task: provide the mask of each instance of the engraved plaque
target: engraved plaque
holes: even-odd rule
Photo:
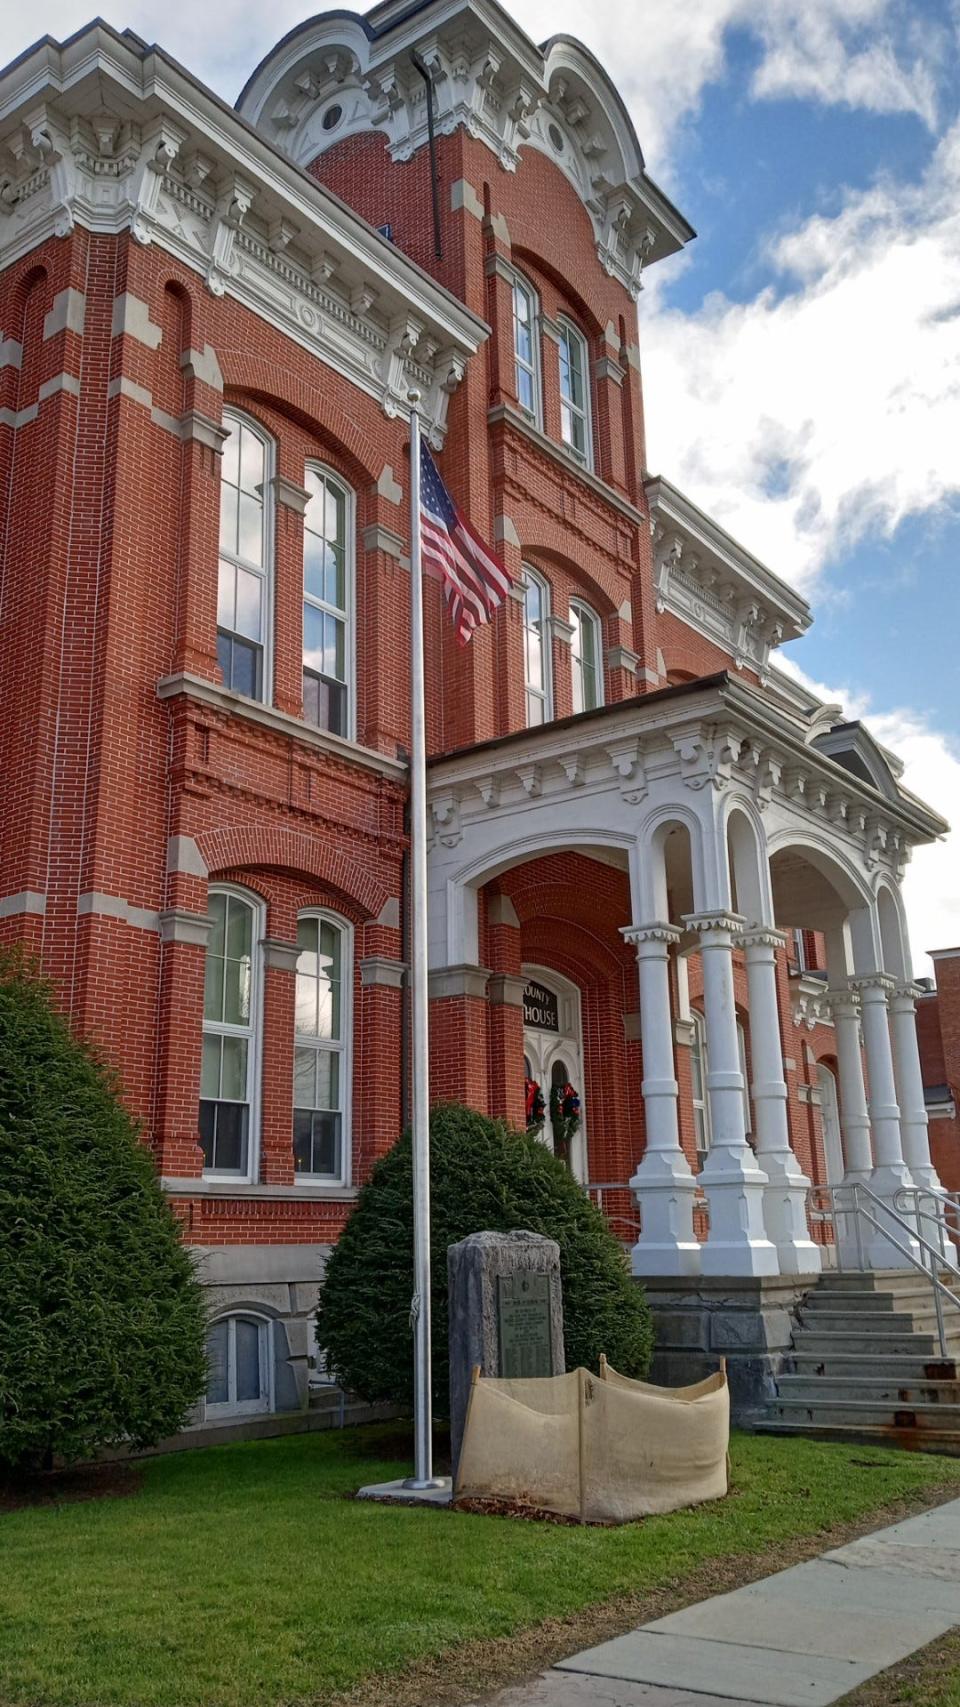
[[[501,1378],[539,1378],[553,1375],[551,1319],[551,1278],[546,1274],[520,1271],[510,1275],[497,1277],[497,1304]]]

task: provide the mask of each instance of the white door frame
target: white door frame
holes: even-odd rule
[[[845,1169],[839,1111],[837,1080],[833,1071],[826,1063],[817,1063],[817,1078],[820,1101],[821,1128],[823,1139],[825,1165],[828,1185],[839,1185],[844,1177]]]
[[[583,1070],[581,991],[574,982],[548,967],[525,962],[520,969],[525,980],[544,984],[557,995],[559,1027],[557,1033],[524,1027],[524,1056],[530,1058],[547,1104],[542,1137],[545,1144],[551,1141],[549,1119],[550,1073],[557,1057],[569,1060],[571,1081],[581,1094],[581,1110],[579,1126],[571,1144],[570,1165],[574,1177],[583,1184],[588,1180],[588,1155]]]

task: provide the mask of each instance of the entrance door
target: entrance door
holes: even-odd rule
[[[844,1166],[836,1080],[831,1070],[821,1063],[818,1067],[818,1086],[820,1094],[820,1109],[824,1148],[824,1155],[827,1177],[826,1183],[830,1185],[840,1184],[844,1176]]]
[[[546,1106],[541,1140],[567,1162],[575,1176],[583,1182],[587,1179],[586,1115],[583,1082],[580,1010],[580,991],[570,981],[545,968],[526,966],[522,969],[528,981],[524,995],[524,1076],[539,1085]],[[551,1091],[571,1085],[580,1097],[580,1123],[568,1146],[564,1145],[559,1134],[555,1135],[550,1116]]]

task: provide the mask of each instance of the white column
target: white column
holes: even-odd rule
[[[910,982],[897,984],[889,998],[890,1027],[897,1098],[900,1110],[900,1124],[903,1156],[916,1185],[921,1188],[940,1191],[941,1183],[931,1161],[929,1145],[928,1118],[925,1105],[916,1026],[917,987]]]
[[[849,986],[828,989],[827,996],[834,1024],[838,1065],[840,1100],[839,1114],[845,1167],[843,1185],[869,1181],[874,1166],[861,1053],[859,998]]]
[[[726,1276],[777,1274],[777,1249],[766,1236],[763,1217],[763,1199],[768,1180],[746,1142],[743,1075],[741,1070],[736,1021],[732,960],[733,939],[745,922],[739,915],[719,910],[686,916],[684,923],[699,935],[704,988],[708,1093],[711,1121],[711,1146],[699,1180],[708,1198],[710,1230],[702,1255],[702,1272],[706,1275]]]
[[[679,941],[680,931],[660,921],[623,929],[624,939],[636,946],[638,966],[646,1148],[631,1183],[641,1213],[641,1234],[631,1256],[634,1274],[679,1276],[699,1274],[701,1247],[693,1232],[693,1208],[697,1182],[680,1145],[677,1112],[678,1086],[674,1070],[673,1036],[668,959],[670,945]]]
[[[899,1109],[896,1092],[887,1005],[889,992],[895,987],[894,980],[881,971],[853,977],[851,986],[859,992],[869,1095],[868,1101],[875,1163],[868,1183],[875,1195],[896,1207],[894,1200],[901,1188],[913,1186],[912,1177],[903,1157]],[[878,1231],[871,1230],[871,1236],[864,1240],[871,1268],[910,1267],[908,1259]],[[895,1223],[891,1228],[891,1235],[918,1255],[920,1247]],[[882,1210],[873,1210],[882,1219]]]
[[[810,1182],[804,1175],[790,1144],[787,1114],[788,1091],[784,1077],[775,956],[787,939],[783,933],[771,928],[753,927],[741,934],[740,941],[745,953],[749,998],[752,1086],[757,1161],[769,1180],[762,1199],[766,1233],[776,1247],[781,1274],[806,1274],[820,1271],[820,1251],[810,1236],[806,1208]]]

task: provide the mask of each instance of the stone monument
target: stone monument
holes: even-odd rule
[[[564,1374],[563,1314],[559,1247],[555,1241],[523,1229],[504,1233],[486,1231],[473,1234],[448,1249],[451,1459],[456,1473],[473,1368],[479,1364],[483,1375],[492,1378],[525,1378]]]

